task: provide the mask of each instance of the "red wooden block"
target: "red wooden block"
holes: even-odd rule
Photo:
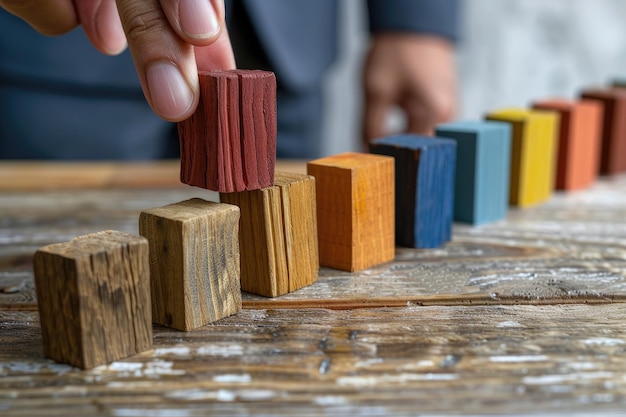
[[[239,70],[235,72],[239,75],[241,99],[240,105],[241,123],[242,150],[244,161],[244,177],[249,189],[256,189],[265,188],[273,185],[276,154],[277,121],[276,114],[276,80],[273,73],[265,71],[247,71]]]
[[[606,89],[592,89],[583,91],[582,98],[590,100],[596,100],[602,104],[604,112],[601,152],[600,173],[606,175],[611,175],[620,173],[626,171],[626,91],[619,89],[610,88]]]
[[[178,124],[181,154],[181,182],[224,193],[265,188],[273,185],[276,154],[276,79],[272,72],[235,70],[233,71],[212,71],[199,73],[201,96],[197,111],[188,119]]]

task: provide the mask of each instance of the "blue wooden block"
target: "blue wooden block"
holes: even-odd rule
[[[370,146],[371,153],[395,157],[396,231],[396,244],[400,246],[420,248],[437,248],[451,239],[454,200],[454,175],[456,152],[456,142],[452,140],[410,135],[398,135],[375,140]]]
[[[477,225],[496,221],[505,217],[508,209],[511,148],[511,129],[510,124],[497,122],[483,121],[459,122],[439,125],[436,130],[436,136],[454,139],[457,143],[454,220]]]

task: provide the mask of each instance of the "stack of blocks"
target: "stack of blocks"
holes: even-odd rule
[[[626,172],[626,90],[618,88],[585,90],[581,101],[547,100],[536,102],[531,109],[503,109],[489,113],[485,121],[448,123],[437,127],[437,138],[408,135],[393,136],[373,141],[370,154],[348,153],[310,161],[307,175],[274,173],[276,144],[276,81],[272,72],[235,70],[200,72],[201,99],[196,114],[180,124],[181,182],[220,192],[221,204],[194,199],[142,211],[139,220],[140,237],[112,231],[96,233],[42,248],[35,254],[34,269],[45,356],[83,368],[89,368],[147,350],[152,345],[152,322],[187,332],[238,312],[242,308],[241,290],[269,297],[280,296],[316,282],[319,265],[349,271],[358,271],[394,259],[395,245],[419,248],[436,248],[450,240],[453,220],[479,225],[504,218],[509,204],[523,208],[544,202],[555,188],[568,191],[589,187],[598,175]]]
[[[454,186],[454,173],[456,153],[456,143],[451,140],[409,135],[402,135],[375,140],[370,146],[370,151],[374,154],[392,156],[395,160],[395,217],[396,243],[400,246],[419,248],[435,248],[450,240],[453,216]]]

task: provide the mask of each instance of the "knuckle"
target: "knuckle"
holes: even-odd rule
[[[161,11],[157,9],[138,13],[136,10],[131,9],[123,13],[120,13],[128,41],[130,43],[142,42],[142,41],[156,32],[160,31],[163,27],[165,18]]]

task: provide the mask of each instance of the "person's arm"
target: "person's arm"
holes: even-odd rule
[[[449,120],[455,115],[457,96],[456,73],[454,55],[454,43],[458,35],[459,0],[369,0],[368,5],[370,30],[372,38],[364,69],[365,105],[363,123],[363,139],[366,144],[372,140],[386,135],[385,127],[388,114],[395,107],[399,107],[405,112],[407,119],[407,132],[422,134],[432,133],[433,127],[438,123]]]
[[[1,7],[23,19],[39,32],[48,35],[61,35],[80,25],[96,48],[104,53],[113,55],[122,52],[128,43],[146,99],[157,114],[166,120],[175,121],[183,120],[190,116],[197,106],[199,95],[197,70],[220,69],[231,69],[236,66],[224,22],[224,0],[182,0],[162,2],[155,0],[114,0],[75,1],[71,0],[0,0]]]

